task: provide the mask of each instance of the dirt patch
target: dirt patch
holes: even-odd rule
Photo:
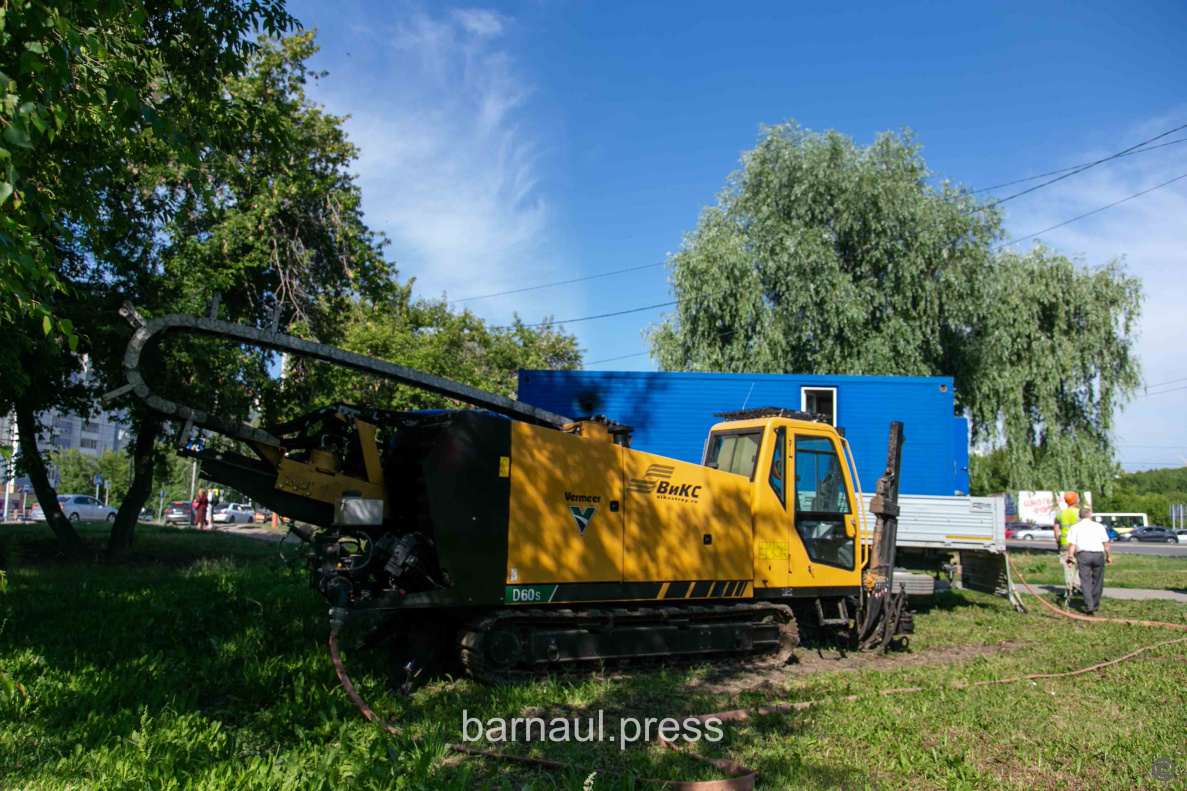
[[[980,656],[998,655],[1026,647],[1030,642],[1021,640],[1007,640],[996,643],[947,646],[903,653],[874,654],[852,651],[842,656],[834,650],[822,654],[814,648],[800,647],[790,663],[782,667],[758,669],[734,663],[713,666],[704,677],[689,681],[676,690],[666,685],[657,685],[633,690],[629,702],[600,701],[597,707],[606,713],[608,727],[624,714],[663,708],[671,702],[672,695],[693,692],[715,696],[736,696],[747,693],[775,700],[785,697],[798,679],[815,674],[834,672],[854,672],[865,669],[890,670],[927,666],[960,664]],[[551,706],[523,708],[520,712],[521,717],[568,718],[589,716],[591,708],[584,704],[560,704]],[[660,670],[639,670],[633,673],[594,674],[590,677],[614,681],[636,680],[658,674]]]
[[[849,652],[843,655],[834,650],[822,653],[812,649],[800,647],[790,663],[778,668],[754,670],[728,665],[716,668],[704,678],[689,683],[685,688],[716,695],[721,694],[734,695],[745,692],[781,692],[787,688],[792,680],[809,675],[830,672],[853,672],[866,669],[891,670],[933,665],[958,664],[980,656],[996,655],[1013,651],[1028,645],[1026,640],[1006,640],[998,643],[947,646],[903,653],[876,654],[861,652]]]

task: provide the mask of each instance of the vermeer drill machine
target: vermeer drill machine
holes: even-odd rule
[[[371,628],[367,642],[386,640],[406,648],[420,665],[451,654],[478,680],[505,681],[596,663],[738,660],[760,663],[786,662],[799,642],[798,623],[831,635],[849,647],[882,649],[905,643],[912,617],[892,583],[903,424],[891,423],[888,464],[871,505],[877,524],[868,526],[852,457],[843,433],[815,415],[773,407],[724,413],[710,431],[701,465],[667,458],[631,448],[631,429],[601,415],[572,418],[412,369],[264,329],[203,317],[170,314],[147,322],[128,304],[120,311],[136,329],[124,356],[128,384],[112,395],[132,392],[179,427],[181,454],[200,459],[203,474],[294,520],[307,546],[310,584],[328,599],[337,625],[356,620]],[[145,347],[168,332],[194,333],[309,358],[431,391],[474,408],[403,412],[363,406],[326,405],[284,425],[251,426],[159,397],[139,373]],[[196,427],[236,439],[242,451],[201,449],[188,439]]]

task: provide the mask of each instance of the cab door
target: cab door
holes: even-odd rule
[[[754,588],[783,588],[788,586],[789,555],[792,529],[791,524],[792,490],[788,483],[791,466],[788,459],[788,432],[786,427],[780,426],[769,431],[764,451],[759,461],[759,468],[755,478],[752,500],[752,519],[754,534],[753,551]]]
[[[789,584],[791,588],[805,587],[851,586],[859,583],[858,513],[852,486],[841,449],[833,436],[799,429],[794,433],[792,443],[794,478],[794,497],[792,501],[793,547],[789,560]]]

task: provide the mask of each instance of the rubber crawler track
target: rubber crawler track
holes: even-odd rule
[[[757,777],[756,771],[734,761],[708,758],[661,739],[659,745],[714,766],[728,776],[720,780],[706,781],[670,781],[639,777],[640,782],[677,791],[748,791],[753,788]],[[888,688],[865,696],[853,695],[698,715],[694,718],[702,722],[712,719],[728,722],[745,720],[749,717],[803,710],[826,702],[851,701],[866,697],[916,693],[936,689],[931,687]],[[1143,653],[1168,645],[1187,643],[1186,637],[1145,646],[1113,660],[1066,672],[1035,674],[967,683],[956,682],[944,688],[963,689],[1031,680],[1077,676],[1097,671],[1132,659]],[[447,748],[456,753],[481,757],[499,761],[525,764],[549,769],[575,771],[587,774],[594,772],[622,778],[622,773],[604,770],[595,770],[540,758],[510,755],[497,752],[480,750],[456,744],[448,744]],[[402,733],[395,726],[382,722],[357,692],[346,673],[337,646],[338,629],[332,628],[329,640],[330,653],[338,677],[345,691],[365,718],[393,734]],[[1122,623],[1187,631],[1187,625],[1164,622],[1128,619],[1097,618],[1062,612],[1037,594],[1020,574],[1007,553],[1007,561],[1029,593],[1056,615],[1078,621]]]
[[[713,660],[729,659],[754,668],[774,667],[786,663],[799,643],[798,630],[793,612],[786,605],[759,603],[734,603],[723,605],[707,605],[601,609],[514,610],[506,609],[479,616],[462,628],[459,643],[461,660],[469,675],[478,680],[493,684],[526,682],[569,669],[580,671],[598,666],[601,660],[583,660],[565,663],[541,661],[530,667],[502,668],[491,664],[484,649],[487,640],[500,627],[509,627],[515,630],[538,628],[589,627],[611,629],[615,626],[665,624],[671,621],[705,624],[724,621],[756,623],[779,623],[780,639],[777,651],[766,653],[752,651],[720,652],[712,655]],[[686,656],[641,656],[609,660],[636,665],[686,664],[706,661],[706,654],[691,654]]]

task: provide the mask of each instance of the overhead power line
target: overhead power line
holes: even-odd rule
[[[1052,175],[1061,174],[1055,178],[1005,197],[990,202],[981,208],[992,207],[1042,188],[1100,164],[1119,158],[1187,141],[1187,137],[1153,146],[1148,144],[1187,128],[1187,123],[1114,154],[1088,163],[1033,176],[974,191],[983,192]],[[656,262],[586,276],[451,300],[451,304],[509,295],[571,284],[662,266],[667,262]],[[1160,184],[1042,230],[995,246],[994,250],[1010,246],[1065,226],[1161,188],[1187,177],[1186,173]],[[521,325],[525,327],[538,327],[553,324],[569,324],[636,313],[679,304],[679,299],[645,307],[554,322],[543,322]],[[513,329],[515,325],[506,325],[490,329]]]
[[[991,191],[1004,187],[1031,181],[1045,177],[1082,169],[1088,167],[1094,163],[1082,163],[1077,165],[1050,171],[984,188],[973,190],[973,194]],[[1187,142],[1187,137],[1115,155],[1119,158],[1144,153],[1180,143]]]
[[[1128,443],[1118,443],[1118,447],[1131,447],[1152,448],[1178,450],[1187,450],[1187,445],[1174,445],[1152,444]]]
[[[584,362],[583,365],[592,365],[631,358],[647,355],[650,353],[645,351],[636,353],[607,358],[591,361]]]
[[[1154,388],[1169,384],[1172,384],[1180,382],[1187,381],[1187,377],[1171,380],[1153,384],[1143,386],[1145,390],[1149,390],[1150,388]]]
[[[1164,461],[1133,461],[1125,460],[1120,463],[1127,464],[1154,465],[1164,465],[1171,464],[1178,465],[1182,463],[1177,461],[1172,462]]]
[[[530,291],[582,282],[605,277],[662,266],[665,262],[654,263],[605,272],[556,282],[542,284],[486,294],[467,297],[454,300],[450,300],[449,304],[451,304],[522,293]]]
[[[1044,229],[1013,240],[996,245],[993,249],[995,250],[1011,246],[1062,227],[1129,201],[1186,178],[1187,172],[1169,180],[1147,189]],[[572,319],[560,322],[545,322],[523,325],[525,327],[535,327],[556,324],[575,323],[602,318],[629,314],[664,307],[668,307],[679,304],[682,300],[675,300],[664,303],[629,310]],[[514,329],[513,325],[500,327],[494,327],[491,329]]]
[[[1183,387],[1178,387],[1151,393],[1147,393],[1136,396],[1136,398],[1142,398],[1154,396],[1169,393],[1185,390],[1187,390],[1187,386],[1181,386]]]
[[[1070,224],[1154,191],[1186,178],[1187,172],[1160,184],[1039,231],[1027,235],[995,246],[994,250],[1008,247]],[[619,316],[676,305],[685,300],[674,300],[638,308],[559,321],[521,325],[526,328],[545,326],[553,324],[569,324],[604,318]],[[506,325],[490,329],[514,329],[516,325]]]
[[[636,357],[651,354],[647,351],[620,356],[585,362],[584,365],[592,365],[607,362]],[[734,335],[736,331],[735,329],[730,329],[719,332],[716,337],[719,339]]]
[[[1122,199],[1098,208],[1037,232],[997,245],[993,249],[998,249],[1016,244],[1062,227],[1121,204],[1178,181],[1187,177],[1187,172],[1165,182]]]
[[[1178,462],[1121,462],[1121,466],[1125,468],[1126,464],[1131,467],[1163,467],[1169,469],[1179,469],[1183,466],[1182,462]]]
[[[568,324],[641,312],[676,305],[679,301],[675,300],[638,308],[559,321],[551,321],[520,325],[525,328],[532,328],[544,326]],[[506,325],[489,328],[495,330],[517,329],[516,325]]]
[[[1187,124],[1184,124],[1122,151],[1084,165],[1048,181],[1023,190],[1003,198],[994,200],[979,208],[979,210],[996,206],[1013,199],[1033,192],[1100,164],[1128,154],[1156,140],[1160,139],[1183,129],[1187,128]]]

